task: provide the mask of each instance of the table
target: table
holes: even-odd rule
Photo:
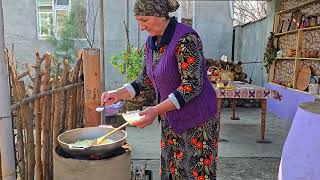
[[[234,82],[234,86],[232,90],[227,90],[227,88],[226,87],[222,88],[218,88],[213,83],[213,86],[216,92],[218,100],[217,107],[218,105],[217,119],[219,124],[218,125],[219,130],[220,128],[221,100],[224,99],[232,99],[233,103],[232,102],[232,107],[233,111],[231,119],[235,120],[239,119],[239,118],[235,116],[236,102],[234,102],[238,99],[256,99],[261,100],[261,118],[260,137],[260,141],[258,142],[264,142],[265,136],[266,109],[267,103],[266,104],[267,99],[272,98],[282,101],[282,97],[277,91],[263,88],[263,87],[253,85],[240,82]]]
[[[278,101],[273,99],[269,99],[267,102],[267,112],[270,112],[278,117],[279,119],[292,123],[293,120],[296,112],[298,108],[301,103],[310,102],[314,102],[317,97],[317,95],[312,95],[307,92],[302,91],[291,88],[289,88],[279,85],[272,83],[266,83],[264,87],[268,89],[271,89],[276,91],[283,96],[283,100],[282,101]]]
[[[320,173],[319,169],[320,165],[320,127],[320,101],[319,99],[315,101],[317,102],[301,103],[295,115],[289,132],[283,148],[279,169],[278,180],[294,180],[298,179],[309,180],[320,180]]]

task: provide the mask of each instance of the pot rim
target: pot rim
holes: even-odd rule
[[[94,129],[98,128],[107,129],[114,129],[116,128],[100,127],[87,127],[83,128],[78,128],[70,130],[68,130],[58,135],[57,140],[60,143],[64,145],[68,146],[71,145],[60,140],[61,136],[71,132],[76,131],[82,129]],[[118,140],[111,143],[110,144],[113,144],[118,143],[125,140],[127,137],[127,132],[123,130],[120,130],[124,133],[124,137]],[[98,147],[107,145],[109,144],[103,144],[101,145],[93,145],[89,146],[89,148],[92,147]]]

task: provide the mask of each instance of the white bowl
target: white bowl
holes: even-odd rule
[[[122,116],[127,122],[131,123],[139,121],[143,118],[144,118],[144,116],[140,116],[139,113],[142,112],[138,110],[136,111],[129,111],[125,113],[122,114]]]

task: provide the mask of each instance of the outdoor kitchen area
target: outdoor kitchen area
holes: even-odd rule
[[[320,116],[320,0],[231,0],[227,1],[139,0],[26,0],[22,1],[0,0],[0,180],[277,180],[320,180],[320,174]]]

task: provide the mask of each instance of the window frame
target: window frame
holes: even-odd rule
[[[52,24],[54,35],[55,37],[59,39],[57,29],[57,11],[67,11],[69,15],[70,14],[72,7],[72,0],[68,0],[70,4],[66,5],[55,5],[55,0],[51,0],[51,7],[52,20]],[[39,40],[44,40],[48,39],[49,35],[48,37],[42,36],[41,36],[40,32],[41,34],[40,26],[41,28],[40,22],[41,24],[40,20],[39,13],[43,13],[38,11],[40,6],[38,2],[38,0],[36,0],[36,16],[37,20],[36,29],[36,35]],[[88,0],[86,0],[86,8],[88,8]],[[79,38],[79,40],[85,40],[85,38]],[[50,4],[48,4],[49,5],[50,7]],[[86,28],[88,28],[87,26]]]

